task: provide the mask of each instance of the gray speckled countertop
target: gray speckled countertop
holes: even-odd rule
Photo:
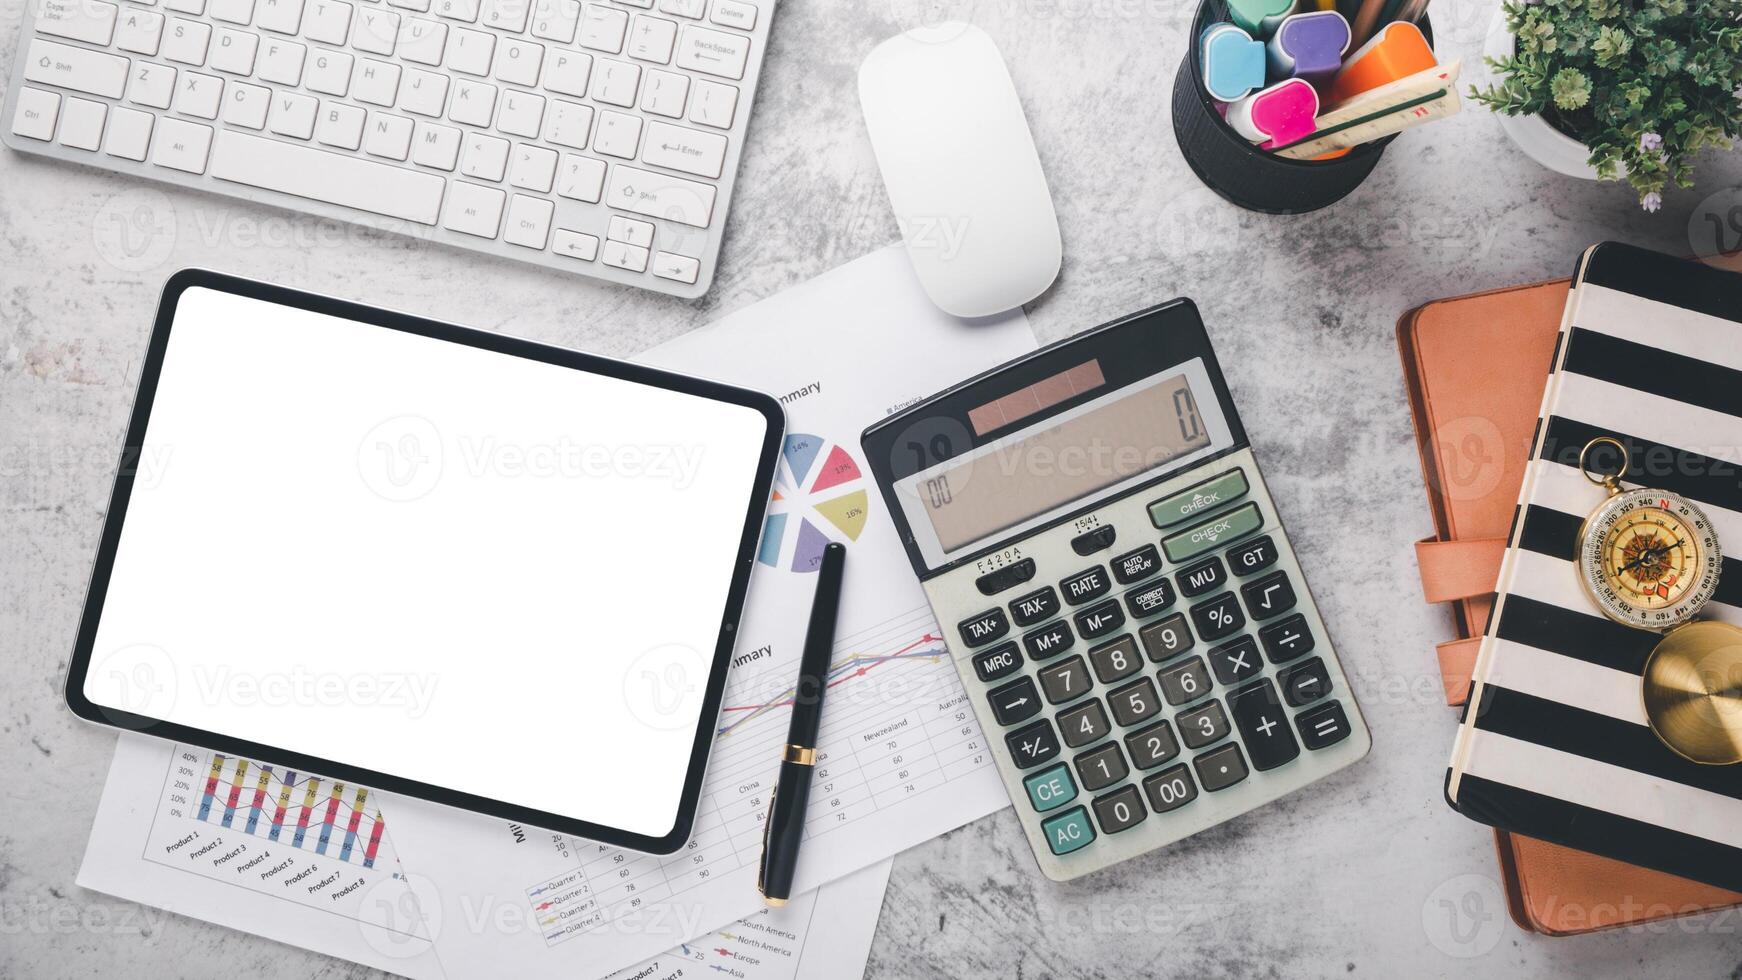
[[[1168,98],[1191,18],[1186,0],[787,1],[780,9],[717,281],[706,300],[691,304],[82,169],[0,151],[0,634],[6,659],[0,693],[0,976],[364,976],[362,968],[187,919],[156,917],[143,936],[122,904],[72,885],[112,747],[111,734],[74,722],[58,692],[159,285],[176,267],[207,266],[588,350],[629,355],[859,256],[897,237],[856,107],[855,68],[874,43],[938,9],[966,14],[999,41],[1021,92],[1058,207],[1067,256],[1059,283],[1027,310],[1043,342],[1182,293],[1200,304],[1281,510],[1360,696],[1376,745],[1366,761],[1299,794],[1166,851],[1071,886],[1043,880],[1009,811],[956,831],[898,858],[868,973],[875,978],[998,976],[1454,976],[1742,976],[1742,919],[1733,916],[1561,941],[1523,934],[1504,919],[1490,833],[1445,808],[1440,783],[1455,716],[1442,702],[1431,644],[1452,634],[1450,615],[1421,603],[1410,542],[1430,531],[1392,329],[1400,312],[1435,297],[1565,275],[1582,247],[1608,237],[1686,253],[1706,195],[1738,185],[1742,160],[1706,159],[1699,190],[1670,193],[1660,215],[1641,214],[1627,189],[1553,176],[1512,149],[1489,114],[1477,109],[1397,141],[1366,185],[1333,209],[1293,219],[1245,214],[1223,204],[1193,179],[1170,134]],[[1435,0],[1442,49],[1475,59],[1494,0]],[[25,0],[0,0],[0,51],[12,52]]]

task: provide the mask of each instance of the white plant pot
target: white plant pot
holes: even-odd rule
[[[1588,162],[1590,151],[1585,145],[1556,129],[1539,115],[1520,116],[1494,113],[1502,129],[1525,154],[1546,168],[1568,176],[1590,180],[1598,180],[1598,173]],[[1515,37],[1506,29],[1504,11],[1500,11],[1484,43],[1484,56],[1496,59],[1509,57],[1515,52]],[[1498,75],[1484,63],[1482,69],[1489,83],[1498,82]]]

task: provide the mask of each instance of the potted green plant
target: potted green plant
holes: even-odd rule
[[[1492,79],[1486,87],[1473,86],[1470,97],[1499,113],[1502,126],[1525,153],[1551,169],[1574,176],[1628,181],[1647,211],[1657,211],[1667,186],[1693,186],[1693,157],[1705,147],[1727,148],[1742,129],[1742,0],[1507,0],[1500,15],[1505,29],[1491,32],[1486,52]]]

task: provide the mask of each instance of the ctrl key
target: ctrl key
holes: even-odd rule
[[[1085,808],[1080,806],[1068,812],[1042,822],[1042,830],[1052,854],[1061,856],[1082,848],[1093,842],[1096,835]]]
[[[59,110],[61,98],[58,94],[24,86],[20,91],[11,128],[12,134],[41,141],[52,141]]]

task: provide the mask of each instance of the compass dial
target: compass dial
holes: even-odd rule
[[[1580,535],[1581,577],[1588,591],[1607,616],[1630,626],[1665,630],[1690,619],[1715,591],[1721,559],[1715,535],[1705,516],[1690,500],[1659,490],[1642,489],[1616,494],[1588,517]]]

